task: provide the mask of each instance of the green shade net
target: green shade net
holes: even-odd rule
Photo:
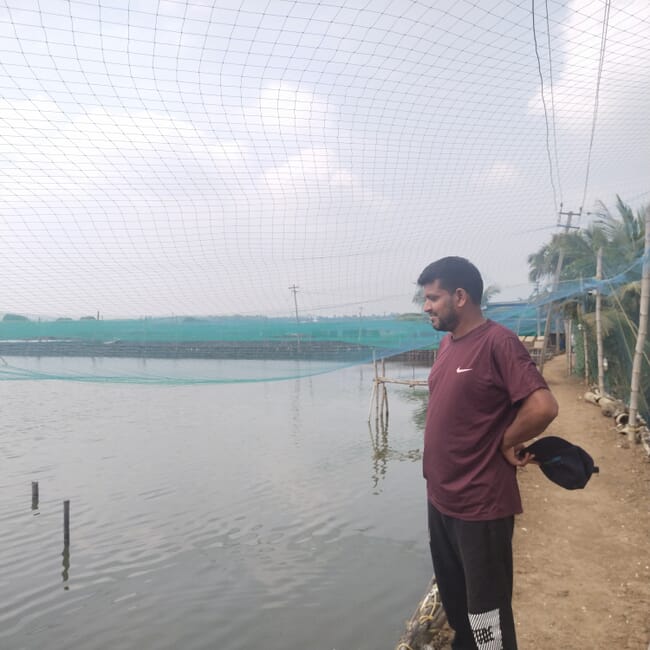
[[[412,302],[417,274],[432,261],[446,255],[464,255],[479,267],[487,284],[502,287],[486,314],[522,335],[538,335],[549,305],[581,298],[593,285],[593,268],[551,289],[529,283],[527,257],[573,216],[572,228],[588,229],[598,199],[609,203],[618,194],[634,208],[648,196],[649,141],[647,89],[650,84],[650,4],[481,2],[472,1],[348,3],[340,0],[255,3],[31,1],[8,0],[0,11],[0,278],[1,378],[150,382],[252,381],[300,376],[437,346],[440,338]],[[625,286],[619,269],[609,270],[609,286]]]
[[[327,371],[346,365],[357,364],[419,348],[434,347],[439,338],[426,319],[415,316],[408,319],[386,318],[341,318],[323,319],[316,322],[299,322],[289,319],[227,317],[219,318],[150,318],[139,320],[28,321],[6,320],[0,323],[0,353],[8,362],[0,368],[0,379],[44,378],[160,382],[250,381],[286,378]],[[121,359],[120,363],[104,363],[105,368],[84,366],[80,358]],[[49,359],[44,368],[35,368],[33,364],[22,361],[21,357]],[[132,367],[127,373],[128,359],[147,359],[149,367]],[[224,361],[275,361],[275,364],[250,363],[238,366]]]

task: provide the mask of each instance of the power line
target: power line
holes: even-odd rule
[[[553,70],[552,61],[552,53],[550,33],[550,26],[548,6],[548,0],[545,0],[545,10],[546,24],[549,70],[551,101],[552,129],[556,171],[560,200],[560,211],[563,203],[563,195],[558,155],[558,150],[556,132],[556,121],[555,112],[554,89]]]
[[[587,193],[590,171],[590,166],[598,112],[600,87],[604,62],[605,51],[611,4],[611,0],[606,0],[605,9],[601,34],[601,39],[596,87],[594,102],[591,132],[587,160],[585,180],[581,205],[581,210],[585,203]]]
[[[544,81],[540,56],[539,53],[536,31],[535,16],[535,0],[531,0],[532,2],[531,10],[532,18],[532,30],[534,42],[534,48],[537,61],[540,81],[540,94],[543,107],[546,133],[546,146],[549,168],[550,181],[552,187],[555,211],[557,212],[558,208],[557,192],[554,180],[553,167],[550,143],[550,133],[548,113],[546,103],[544,89]]]

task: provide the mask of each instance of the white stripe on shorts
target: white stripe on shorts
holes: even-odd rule
[[[499,608],[489,611],[475,614],[469,613],[468,616],[475,640],[479,650],[503,650]]]

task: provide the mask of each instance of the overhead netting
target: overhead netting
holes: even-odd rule
[[[555,284],[542,272],[531,283],[529,259],[555,235],[587,233],[607,205],[617,220],[616,195],[636,214],[650,198],[649,168],[650,6],[646,0],[503,1],[296,1],[240,2],[89,0],[5,0],[0,10],[0,270],[3,280],[0,330],[1,378],[49,377],[125,381],[240,381],[294,376],[437,344],[438,335],[418,316],[415,280],[423,267],[438,257],[453,254],[470,257],[494,289],[489,314],[524,335],[537,335],[548,303],[582,294],[595,274],[595,262]],[[642,233],[631,248],[612,237],[607,245],[623,251],[607,270],[610,290],[639,279]]]

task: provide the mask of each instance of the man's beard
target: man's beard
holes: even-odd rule
[[[438,331],[443,331],[447,332],[452,331],[457,327],[458,323],[458,318],[455,314],[451,314],[446,317],[435,317],[437,320],[437,325],[432,322],[433,328]]]

